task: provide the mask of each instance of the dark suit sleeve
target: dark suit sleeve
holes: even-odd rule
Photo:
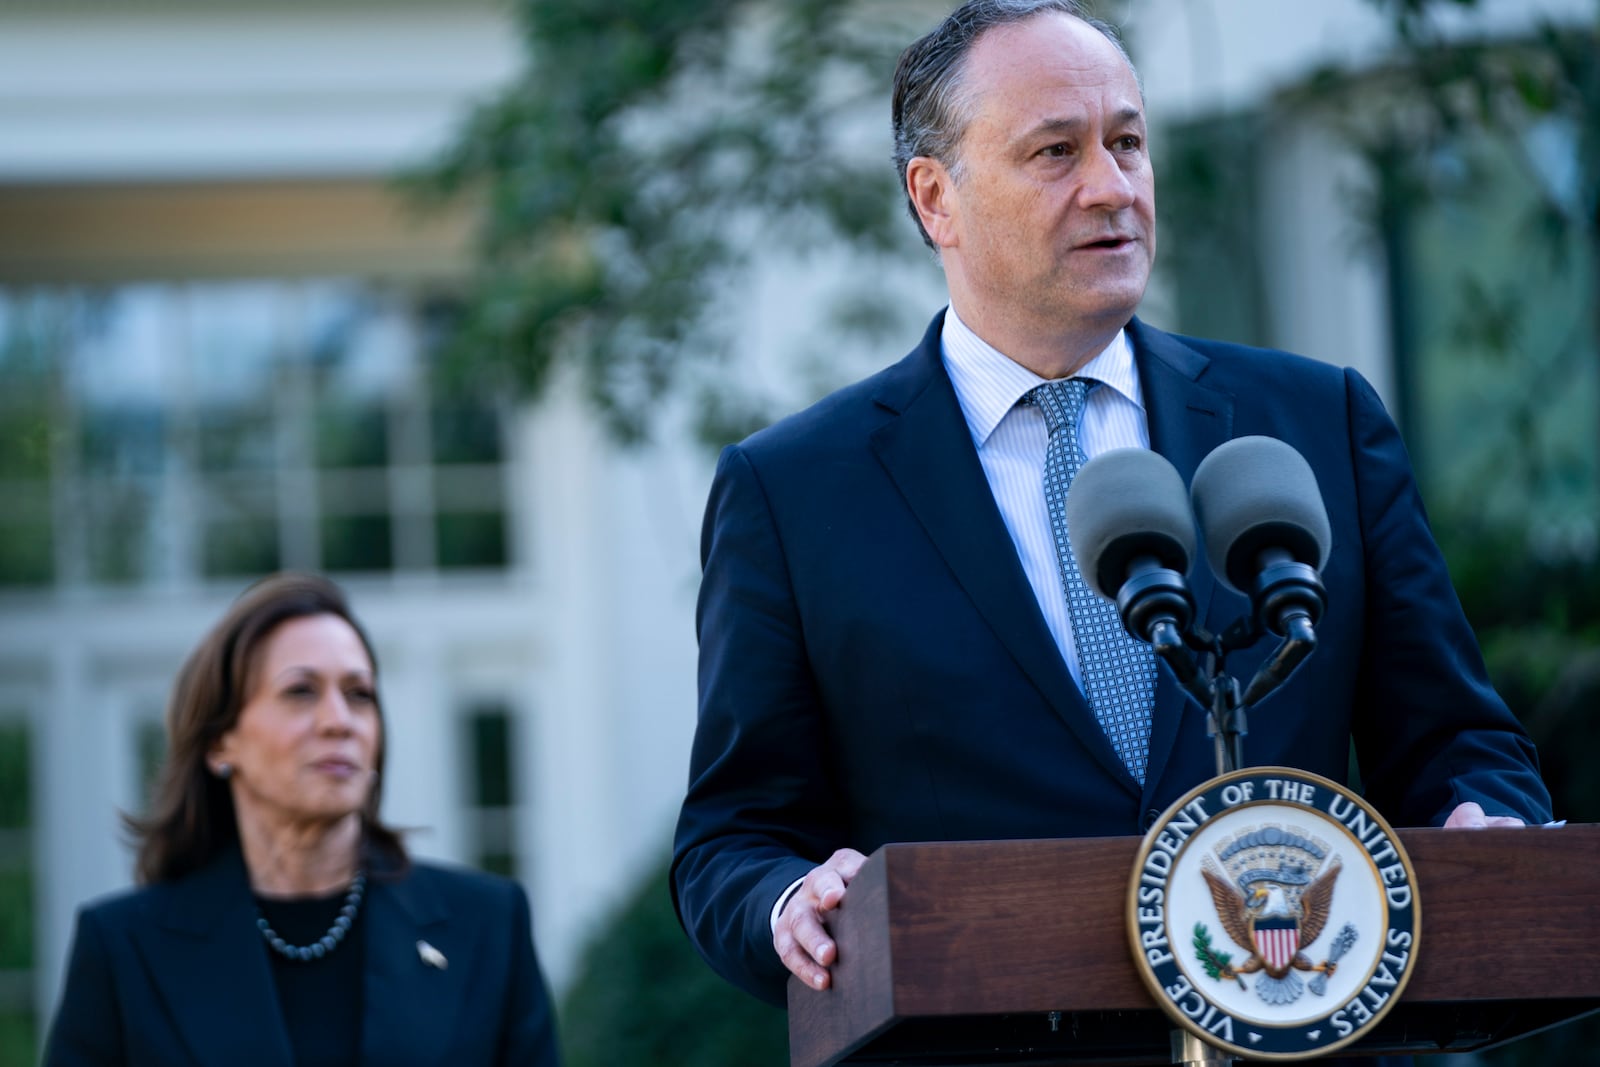
[[[108,956],[96,914],[86,909],[79,912],[60,1005],[47,1037],[43,1062],[46,1067],[109,1067],[127,1062],[121,1042],[123,1028]]]
[[[513,883],[510,929],[511,964],[506,987],[505,1025],[497,1061],[503,1067],[560,1067],[561,1060],[557,1042],[554,1014],[549,993],[537,960],[532,935],[530,905],[522,886]]]
[[[772,946],[769,911],[784,889],[843,843],[839,800],[830,784],[825,715],[808,661],[803,630],[781,532],[751,458],[736,446],[724,452],[713,483],[702,533],[703,577],[697,614],[700,704],[688,788],[677,829],[671,877],[674,901],[682,924],[699,951],[721,975],[758,997],[782,1005],[787,973]]]
[[[1369,799],[1393,820],[1408,825],[1441,825],[1456,805],[1474,800],[1490,815],[1514,815],[1534,824],[1551,819],[1551,797],[1539,776],[1533,744],[1490,684],[1475,637],[1467,622],[1428,524],[1399,433],[1370,385],[1354,371],[1345,372],[1366,568],[1367,634],[1357,690],[1355,735],[1359,762]]]

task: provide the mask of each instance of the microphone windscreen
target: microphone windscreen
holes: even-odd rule
[[[1100,596],[1114,600],[1127,577],[1128,564],[1138,557],[1156,557],[1161,566],[1185,574],[1196,546],[1194,521],[1182,477],[1165,458],[1145,448],[1119,448],[1101,454],[1086,462],[1074,479],[1064,505],[1070,543],[1085,580]]]
[[[1259,553],[1270,548],[1286,549],[1295,561],[1321,570],[1331,546],[1331,531],[1324,503],[1309,463],[1292,446],[1273,437],[1249,436],[1228,441],[1209,454],[1196,471],[1191,491],[1194,508],[1206,546],[1207,557],[1214,574],[1228,586],[1248,595],[1260,570]]]

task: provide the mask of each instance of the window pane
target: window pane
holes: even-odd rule
[[[150,552],[156,487],[152,486],[102,482],[86,485],[84,494],[85,534],[90,579],[112,584],[130,583],[145,578],[151,570]]]
[[[388,432],[386,411],[382,407],[333,401],[319,404],[315,429],[317,466],[324,468],[381,467],[389,462]]]
[[[54,544],[52,523],[47,509],[32,503],[13,507],[13,515],[0,524],[0,586],[33,587],[50,585],[54,577]]]
[[[498,463],[503,456],[499,420],[494,410],[485,406],[453,405],[436,407],[432,416],[432,432],[435,462],[439,464]]]
[[[264,472],[272,470],[276,463],[275,423],[271,409],[259,407],[229,407],[225,408],[202,408],[195,416],[197,462],[201,471],[207,473]]]
[[[127,479],[159,477],[163,469],[167,453],[166,413],[158,405],[102,405],[81,413],[80,460],[84,473],[93,476]]]
[[[314,367],[318,393],[334,401],[384,404],[410,389],[414,339],[402,306],[395,300],[382,299],[374,290],[351,283],[330,282],[311,286],[306,291],[309,319],[307,346]]]
[[[441,513],[435,517],[438,566],[442,568],[503,567],[507,564],[506,519],[502,512],[484,513]]]
[[[202,568],[205,577],[248,576],[268,573],[280,569],[281,557],[278,526],[275,520],[269,517],[212,520],[205,525]]]
[[[511,747],[511,719],[505,708],[499,707],[481,710],[468,717],[469,742],[472,764],[473,806],[493,808],[508,807],[515,802],[512,774]]]
[[[32,967],[34,954],[33,935],[34,920],[32,874],[31,867],[24,865],[0,870],[0,970],[27,970]]]
[[[370,571],[392,569],[391,523],[388,516],[329,516],[321,521],[321,547],[323,568],[330,571]]]
[[[276,394],[294,350],[284,344],[286,317],[290,309],[283,282],[271,280],[196,284],[182,290],[186,311],[189,374],[198,406],[206,408],[252,407],[268,403]]]
[[[267,478],[246,475],[212,478],[204,485],[201,566],[204,576],[251,576],[276,570],[282,565],[274,481]]]
[[[483,869],[510,877],[516,876],[516,808],[517,792],[512,755],[514,739],[513,720],[509,710],[503,704],[491,703],[479,707],[464,717],[468,765],[466,779],[471,790],[468,800],[472,833],[474,862]]]
[[[47,340],[29,327],[20,314],[13,312],[0,314],[0,478],[44,481],[49,477],[53,411],[57,408],[58,362],[55,352],[47,346]]]
[[[160,411],[173,393],[172,356],[181,338],[176,326],[175,291],[169,286],[137,285],[108,290],[79,290],[62,299],[63,307],[70,309],[71,391],[78,404],[87,411]]]
[[[0,723],[0,829],[12,829],[27,828],[31,822],[31,765],[28,727],[20,722]]]
[[[34,961],[34,908],[31,836],[31,763],[28,726],[23,721],[0,721],[0,1053],[8,1042],[20,1041],[19,1033],[27,1037],[26,1010],[29,1000],[29,973]],[[8,1015],[15,1020],[9,1024],[2,1020]]]
[[[292,564],[346,571],[382,571],[396,567],[492,568],[505,566],[509,552],[504,487],[504,410],[476,394],[447,390],[444,405],[431,404],[432,370],[436,325],[451,303],[354,279],[262,280],[0,291],[0,482],[12,509],[0,517],[0,586],[47,585],[65,573],[94,585],[249,576]],[[73,473],[74,484],[51,486],[53,463]]]
[[[0,479],[45,481],[50,477],[50,457],[51,423],[49,406],[38,397],[28,402],[26,390],[10,392],[4,380],[0,377],[0,395],[4,396],[0,410]]]

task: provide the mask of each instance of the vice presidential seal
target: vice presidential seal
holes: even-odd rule
[[[1399,997],[1413,969],[1417,950],[1419,906],[1413,868],[1389,825],[1359,797],[1321,776],[1285,768],[1245,769],[1210,780],[1166,810],[1140,847],[1128,895],[1128,932],[1138,971],[1155,999],[1177,1023],[1209,1043],[1236,1055],[1267,1060],[1296,1060],[1337,1050],[1357,1040],[1383,1017]]]

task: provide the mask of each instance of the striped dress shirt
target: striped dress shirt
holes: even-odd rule
[[[1048,434],[1043,412],[1035,405],[1019,403],[1026,394],[1045,380],[981,340],[950,307],[946,314],[941,337],[944,361],[988,482],[1046,622],[1076,683],[1083,685],[1043,490]],[[1127,331],[1119,331],[1108,347],[1073,375],[1102,383],[1089,390],[1078,438],[1086,460],[1118,447],[1149,448],[1148,423]]]

